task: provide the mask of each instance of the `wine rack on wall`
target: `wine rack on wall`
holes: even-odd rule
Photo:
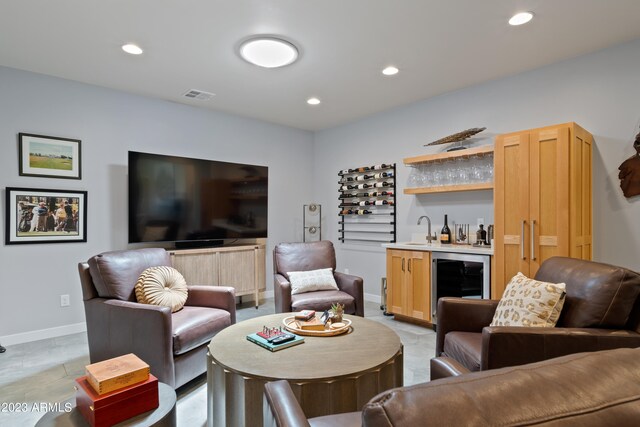
[[[344,169],[338,172],[339,180],[338,198],[339,202],[339,241],[344,242],[357,242],[392,243],[396,241],[396,163],[389,163],[363,167]]]

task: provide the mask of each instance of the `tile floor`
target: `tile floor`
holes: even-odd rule
[[[6,347],[7,352],[0,355],[0,427],[33,426],[45,411],[34,410],[34,405],[42,402],[53,403],[68,399],[74,395],[74,379],[84,374],[84,368],[89,362],[88,355],[87,338],[85,333],[71,335]],[[429,359],[435,354],[435,333],[430,329],[394,320],[383,315],[377,304],[366,302],[365,317],[385,324],[397,332],[404,346],[404,384],[409,385],[427,381],[429,377]],[[177,417],[179,426],[197,427],[206,425],[206,375],[204,374],[178,389]],[[257,310],[249,302],[238,306],[237,321],[274,313],[273,298],[263,302]],[[18,403],[28,408],[27,412],[18,412],[8,405]]]

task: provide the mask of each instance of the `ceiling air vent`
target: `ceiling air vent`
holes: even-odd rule
[[[203,91],[192,89],[183,94],[183,96],[188,98],[206,101],[206,100],[210,100],[215,94]]]

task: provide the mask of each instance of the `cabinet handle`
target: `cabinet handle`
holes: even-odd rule
[[[405,269],[405,258],[402,258],[402,270],[404,273]]]
[[[524,246],[525,242],[524,244],[525,225],[526,221],[522,219],[521,224],[521,259],[524,260],[526,259],[525,255]]]
[[[532,260],[536,260],[535,249],[535,227],[536,221],[532,219],[531,230],[531,258]]]
[[[408,272],[411,272],[411,263],[412,259],[410,258],[408,261]]]

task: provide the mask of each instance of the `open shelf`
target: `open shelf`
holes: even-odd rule
[[[468,191],[489,190],[493,190],[493,182],[487,183],[478,183],[470,184],[452,185],[442,186],[426,187],[406,188],[403,190],[405,194],[427,194],[438,193],[455,192]]]
[[[440,153],[434,154],[429,154],[406,158],[403,161],[405,165],[412,165],[426,163],[441,160],[464,157],[468,157],[476,155],[479,156],[485,156],[493,153],[494,148],[491,144],[477,147]]]

